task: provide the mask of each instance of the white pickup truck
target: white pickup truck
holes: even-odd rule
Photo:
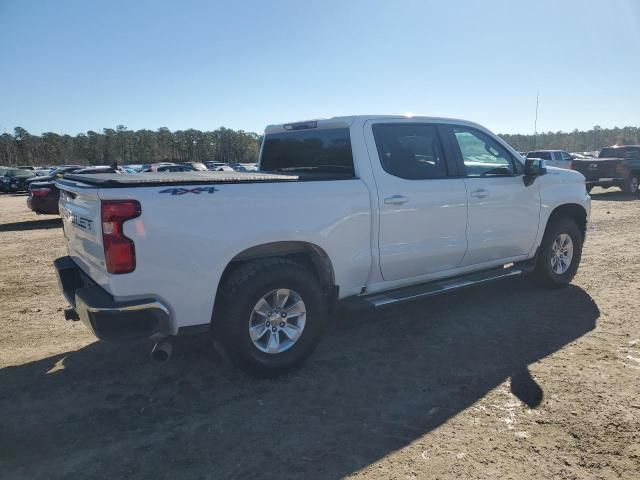
[[[541,159],[524,160],[513,148],[477,123],[441,118],[392,116],[350,116],[266,127],[257,173],[212,172],[82,175],[67,175],[57,182],[68,255],[55,261],[62,290],[71,306],[64,314],[69,319],[80,319],[105,341],[154,340],[157,357],[169,357],[171,336],[207,330],[220,341],[236,364],[259,374],[277,374],[300,364],[313,350],[338,300],[374,308],[528,273],[543,284],[554,288],[570,283],[578,268],[590,210],[590,202],[581,173],[547,167]]]

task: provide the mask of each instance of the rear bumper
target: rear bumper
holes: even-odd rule
[[[49,197],[35,197],[29,196],[27,199],[27,206],[33,211],[39,213],[44,213],[59,214],[58,205],[58,199]]]
[[[146,339],[158,339],[170,335],[170,314],[168,308],[156,299],[150,298],[140,299],[122,302],[117,301],[106,291],[94,282],[68,256],[55,259],[54,264],[57,272],[60,289],[68,302],[77,313],[80,319],[94,334],[98,338],[105,341],[118,343],[136,341]]]
[[[592,179],[587,178],[585,182],[588,186],[601,186],[608,185],[610,186],[622,184],[625,180],[622,178],[608,178],[602,177],[604,178],[590,178]]]

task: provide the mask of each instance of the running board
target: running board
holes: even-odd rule
[[[401,303],[437,295],[472,286],[483,284],[502,279],[519,276],[528,271],[527,265],[520,265],[507,268],[502,267],[437,281],[430,282],[366,296],[359,297],[359,302],[363,307],[362,303],[368,304],[369,307],[379,308],[384,306]]]

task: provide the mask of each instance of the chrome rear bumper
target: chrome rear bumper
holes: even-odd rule
[[[149,298],[126,301],[117,301],[105,290],[94,282],[68,256],[55,259],[54,264],[57,272],[59,286],[64,296],[79,318],[99,339],[111,342],[130,342],[145,339],[158,339],[170,335],[170,313],[167,307],[155,299]]]

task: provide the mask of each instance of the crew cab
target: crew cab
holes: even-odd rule
[[[71,306],[64,314],[69,319],[80,319],[101,339],[115,342],[151,338],[158,358],[169,356],[171,336],[207,331],[224,346],[233,362],[246,369],[264,375],[281,373],[298,365],[313,351],[337,302],[353,307],[380,308],[473,285],[529,274],[544,286],[559,287],[569,284],[577,271],[591,206],[581,173],[546,166],[540,159],[525,160],[510,146],[482,126],[466,121],[440,118],[393,116],[352,116],[268,126],[263,139],[257,172],[197,172],[121,175],[67,175],[56,183],[61,190],[60,207],[68,255],[55,261],[62,290]]]
[[[616,146],[604,148],[600,151],[598,158],[585,159],[581,160],[577,159],[573,161],[572,168],[585,176],[587,187],[589,191],[595,186],[606,188],[617,186],[626,194],[636,194],[638,190],[640,175],[640,145],[631,145],[629,146]]]

